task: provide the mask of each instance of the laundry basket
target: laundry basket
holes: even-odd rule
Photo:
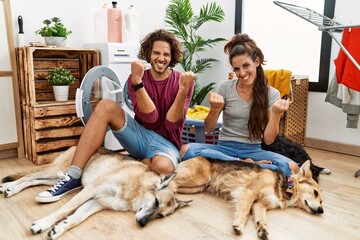
[[[212,133],[205,133],[204,126],[204,121],[200,120],[186,119],[183,129],[182,136],[182,142],[185,143],[197,142],[198,143],[217,144],[218,141],[219,129],[221,127],[221,123],[219,122],[218,122],[216,127]]]

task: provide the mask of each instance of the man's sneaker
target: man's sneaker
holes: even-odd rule
[[[81,187],[81,179],[74,178],[69,175],[68,173],[64,174],[63,172],[59,172],[58,175],[61,179],[51,188],[36,195],[36,201],[43,203],[48,203],[57,201],[67,194]]]

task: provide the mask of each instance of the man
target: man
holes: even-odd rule
[[[114,135],[123,147],[134,157],[141,160],[157,173],[161,175],[174,172],[176,164],[180,162],[179,150],[181,145],[181,134],[186,114],[193,92],[195,75],[191,72],[180,73],[171,69],[182,60],[184,54],[181,49],[181,45],[172,33],[161,29],[148,34],[142,41],[138,57],[150,63],[151,69],[146,70],[143,62],[132,62],[131,67],[131,74],[128,79],[128,90],[134,109],[135,115],[134,120],[118,105],[114,101],[107,99],[100,101],[89,119],[81,136],[71,164],[66,173],[53,187],[38,194],[36,198],[37,202],[52,202],[60,200],[63,196],[81,186],[81,180],[82,170],[93,153],[102,145],[107,127],[111,128]]]

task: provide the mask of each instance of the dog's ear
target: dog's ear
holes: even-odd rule
[[[175,177],[176,173],[170,173],[172,174],[168,174],[161,178],[160,182],[157,185],[157,190],[160,190],[168,186],[171,180]]]
[[[312,178],[312,174],[310,168],[310,160],[307,160],[300,168],[300,173],[301,173],[303,177],[308,178]]]
[[[176,199],[177,206],[176,209],[178,209],[186,206],[189,205],[190,202],[191,204],[192,200],[184,201]]]

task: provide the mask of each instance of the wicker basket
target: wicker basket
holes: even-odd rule
[[[306,131],[307,106],[308,92],[308,85],[309,83],[308,78],[302,77],[301,78],[291,79],[292,93],[291,97],[293,101],[288,110],[281,119],[280,124],[280,134],[301,145],[304,146],[305,135]],[[206,134],[204,130],[204,121],[198,120],[187,119],[185,122],[182,135],[182,139],[183,143],[196,142],[200,143],[217,144],[218,140],[219,128],[221,127],[221,123],[218,123],[216,128],[213,133]]]
[[[307,77],[299,77],[291,80],[292,92],[292,97],[293,101],[289,108],[285,113],[280,123],[280,134],[303,146],[305,142],[306,124],[307,117],[308,95],[308,91],[309,81]]]

